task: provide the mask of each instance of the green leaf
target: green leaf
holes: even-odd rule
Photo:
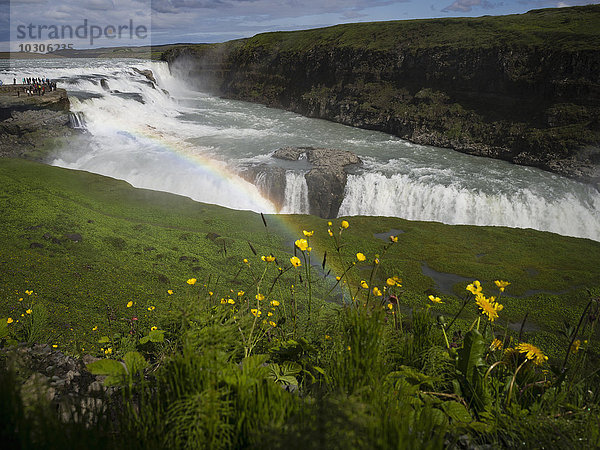
[[[465,406],[461,403],[454,401],[446,401],[441,404],[441,408],[454,422],[468,423],[472,422],[472,418],[469,412]]]
[[[463,347],[458,350],[457,368],[467,379],[471,379],[476,368],[477,367],[486,365],[483,359],[486,350],[486,346],[482,335],[475,328],[466,333],[463,343]]]
[[[103,336],[98,340],[98,343],[104,344],[102,343],[108,343],[110,342],[110,338],[107,336]]]
[[[127,353],[124,357],[124,361],[128,371],[131,376],[142,370],[147,366],[147,364],[144,358],[140,353],[133,351]]]
[[[151,330],[148,336],[150,341],[156,343],[164,342],[164,333],[166,333],[162,330]]]
[[[145,343],[149,342],[150,338],[149,336],[145,336],[141,338],[140,337],[140,342],[141,344],[145,344]]]
[[[8,328],[7,318],[0,318],[0,339],[3,339],[8,336],[9,333]]]

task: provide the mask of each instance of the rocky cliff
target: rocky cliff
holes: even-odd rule
[[[41,96],[27,96],[21,85],[11,85],[9,86],[0,86],[0,157],[22,157],[35,160],[44,161],[51,149],[56,147],[77,133],[70,126],[69,100],[66,91],[61,88]]]
[[[353,126],[387,132],[418,143],[451,148],[474,155],[503,159],[514,163],[534,166],[600,185],[600,5],[583,7],[539,10],[521,15],[459,19],[441,19],[354,24],[297,32],[266,33],[249,39],[217,44],[174,47],[162,54],[174,73],[186,78],[198,88],[226,97],[261,103]]]

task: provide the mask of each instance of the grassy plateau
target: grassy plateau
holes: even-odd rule
[[[134,188],[122,181],[22,160],[0,159],[0,346],[8,350],[19,342],[50,344],[57,351],[76,357],[88,354],[101,358],[87,367],[123,394],[90,420],[47,415],[47,405],[24,407],[10,389],[22,382],[5,355],[2,359],[2,438],[17,448],[50,448],[73,445],[89,448],[473,448],[479,446],[533,448],[590,448],[599,445],[598,300],[600,293],[600,243],[537,231],[494,227],[456,226],[383,217],[349,217],[329,221],[312,216],[268,216],[198,203],[181,196]],[[29,432],[26,423],[40,424]]]

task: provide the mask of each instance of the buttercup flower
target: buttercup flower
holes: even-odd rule
[[[444,302],[438,297],[431,295],[428,296],[428,297],[430,301],[434,303],[443,304]]]
[[[345,220],[344,219],[341,223],[341,228],[343,229],[347,229],[349,227],[349,223]]]
[[[274,301],[271,301],[271,305],[275,307],[276,307],[280,305],[280,302],[276,300],[272,300]]]
[[[503,292],[507,286],[511,284],[511,283],[506,281],[500,280],[495,280],[494,282],[501,292]]]
[[[311,249],[308,245],[308,241],[305,239],[299,239],[295,241],[296,248],[297,247],[302,251],[310,251]]]
[[[365,280],[361,280],[360,284],[364,289],[368,289],[369,288],[368,284]]]
[[[223,304],[227,304],[227,300],[226,302],[225,298],[221,298],[220,303]]]
[[[10,324],[14,322],[14,320],[10,317],[8,318],[7,319],[7,324]]]
[[[269,317],[273,316],[273,313],[269,311],[267,314],[268,318]]]
[[[97,331],[98,327],[99,326],[94,326],[92,329],[92,331]]]
[[[309,231],[303,230],[303,232],[304,236],[309,237],[313,236],[314,232],[315,231]]]
[[[541,365],[548,359],[539,348],[531,344],[526,343],[522,343],[515,346],[520,353],[525,354],[526,358],[533,361],[537,365]]]
[[[397,243],[398,241],[398,237],[396,236],[389,236],[390,241],[395,242],[393,243]]]
[[[241,290],[239,291],[238,291],[237,295],[240,297],[244,295],[246,293],[242,290]]]
[[[243,261],[243,263],[248,264],[248,259],[244,258]]]
[[[33,295],[33,290],[26,290],[25,293],[30,296],[32,293]]]
[[[27,309],[26,312],[26,314],[32,314],[32,309]]]
[[[295,267],[300,267],[301,265],[301,261],[298,257],[294,256],[295,257],[291,257],[290,260],[291,264]]]
[[[169,289],[168,291],[167,289],[167,293],[170,295],[172,295],[173,294],[173,290]]]
[[[391,286],[395,286],[396,285],[396,281],[394,279],[390,278],[389,277],[386,281],[387,285]]]
[[[57,344],[53,344],[52,346],[53,348],[57,348],[59,346]]]
[[[198,279],[192,278],[191,278],[187,280],[187,284],[192,285],[196,284],[197,280]]]
[[[477,280],[470,284],[465,289],[476,295],[482,292],[482,288],[480,282]]]
[[[128,308],[132,307],[133,305],[133,301],[129,301],[126,306]]]
[[[327,230],[330,237],[333,237],[333,233],[331,229],[329,229]]]
[[[265,296],[264,298],[264,295],[263,295],[259,293],[260,294],[258,294],[255,296],[256,300],[260,301],[264,300]]]
[[[151,329],[151,331],[157,330],[157,327],[156,326],[152,326]]]
[[[23,300],[22,296],[21,298],[18,299],[19,302],[22,302]]]
[[[356,254],[356,256],[359,262],[360,261],[364,261],[366,260],[366,256],[362,253],[360,252]]]
[[[229,304],[234,305],[235,303],[236,302],[232,299],[228,299],[227,302]]]
[[[262,260],[267,262],[271,262],[275,260],[275,257],[271,255],[267,256],[262,256],[261,258]]]
[[[579,352],[578,351],[581,345],[581,341],[578,339],[574,341],[570,348],[571,353],[575,354]]]
[[[154,311],[155,310],[155,306],[151,306],[147,308],[149,312],[150,311]]]
[[[256,309],[251,309],[251,313],[255,316],[256,316],[260,317],[262,313],[260,310]]]
[[[268,322],[272,327],[276,327],[276,323],[274,321],[270,321]]]
[[[372,291],[374,296],[382,296],[382,293],[378,287],[373,287],[373,290]]]

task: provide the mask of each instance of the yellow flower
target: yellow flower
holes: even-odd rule
[[[387,305],[388,309],[392,310],[394,307],[395,306],[391,303],[388,303]]]
[[[133,305],[133,301],[129,301],[126,306],[128,308],[132,307]]]
[[[578,351],[581,345],[581,341],[578,339],[574,341],[570,348],[570,351],[574,354],[578,353]]]
[[[57,344],[53,344],[52,346],[53,348],[57,348],[59,346]]]
[[[248,264],[248,259],[244,258],[243,261],[243,263]]]
[[[151,311],[155,310],[155,306],[151,306],[147,308],[149,310],[147,311]]]
[[[374,296],[382,296],[382,293],[378,287],[373,287],[373,290],[372,291]]]
[[[112,348],[108,348],[105,350],[105,354],[112,354]]]
[[[327,224],[330,228],[332,226],[332,222],[330,221],[328,221]]]
[[[376,258],[374,260],[374,264],[378,265],[380,261],[378,260],[380,259]]]
[[[19,302],[22,302],[23,300],[22,296],[21,298],[18,299]]]
[[[390,278],[389,277],[386,281],[387,285],[391,286],[395,286],[396,285],[396,281],[394,279]]]
[[[300,267],[301,265],[301,261],[298,257],[294,256],[290,258],[290,260],[291,264],[295,267]]]
[[[517,350],[521,353],[525,354],[526,359],[533,360],[536,365],[541,365],[548,359],[539,348],[531,344],[525,343],[521,343],[516,346]]]
[[[489,321],[492,322],[499,317],[498,315],[498,311],[502,311],[503,307],[504,306],[496,302],[495,301],[495,297],[490,297],[488,300],[483,294],[479,293],[476,296],[476,303],[482,311],[481,310],[482,314],[487,315]]]
[[[343,220],[341,223],[341,228],[343,229],[347,229],[349,227],[349,223],[347,221]]]
[[[268,312],[267,315],[269,317],[273,316],[273,313],[272,312]]]
[[[33,295],[33,290],[26,290],[25,292],[29,297],[32,293]]]
[[[32,314],[32,309],[27,309],[26,312],[26,314]]]
[[[333,237],[333,233],[331,229],[329,229],[327,230],[330,237]]]
[[[239,298],[240,297],[243,296],[245,293],[243,290],[239,290],[237,294]]]
[[[98,330],[98,326],[94,326],[92,329],[92,331],[97,331]]]
[[[212,291],[208,291],[209,296],[213,296],[213,292]]]
[[[14,322],[14,320],[10,317],[8,318],[7,319],[7,324],[10,324]]]
[[[271,301],[271,305],[275,307],[276,307],[280,305],[280,302],[276,300],[272,300],[274,301]]]
[[[434,303],[443,304],[444,302],[438,297],[432,296],[434,295],[429,295],[428,297],[430,301]]]
[[[366,256],[362,253],[360,252],[356,254],[356,256],[359,262],[360,261],[364,261],[366,260]]]
[[[367,289],[369,288],[368,284],[365,280],[361,280],[360,284],[363,288]]]
[[[397,243],[398,241],[398,236],[390,236],[389,238],[392,242]]]
[[[394,281],[395,281],[397,286],[401,287],[402,280],[397,276],[394,276],[392,277]]]
[[[226,304],[227,302],[223,297],[220,301],[221,304]]]
[[[172,295],[173,294],[173,290],[169,289],[168,291],[167,289],[167,293],[170,295]]]
[[[340,281],[341,279],[341,277],[339,276],[334,277],[336,278],[336,281]]]
[[[156,326],[152,326],[151,329],[151,331],[153,331],[157,330],[157,327]]]
[[[308,241],[305,239],[299,239],[295,241],[296,248],[297,247],[302,251],[310,251],[310,247],[308,247]]]
[[[259,293],[255,296],[256,300],[260,301],[264,300],[265,296]]]
[[[465,289],[476,295],[482,292],[482,288],[480,282],[477,280],[470,284]]]
[[[251,309],[251,313],[255,316],[256,316],[260,317],[262,313],[260,310],[256,309]]]
[[[191,278],[187,280],[187,284],[192,285],[196,284],[197,280],[196,278]]]
[[[330,340],[332,338],[330,336],[326,334],[325,337],[326,340]]]
[[[228,299],[227,302],[229,304],[234,305],[235,303],[236,302],[232,299]]]
[[[267,256],[262,256],[261,258],[262,260],[267,262],[271,262],[275,260],[275,257],[271,255]]]
[[[498,340],[500,339],[495,338],[492,342],[490,346],[490,350],[494,351],[497,350],[502,349],[503,345],[502,341]]]
[[[303,230],[303,232],[304,236],[309,237],[313,236],[314,232],[315,231],[309,231]]]
[[[268,322],[272,327],[276,327],[276,323],[274,321],[270,321]]]
[[[511,284],[511,283],[506,281],[500,280],[495,280],[494,282],[501,292],[503,292],[507,286]]]

